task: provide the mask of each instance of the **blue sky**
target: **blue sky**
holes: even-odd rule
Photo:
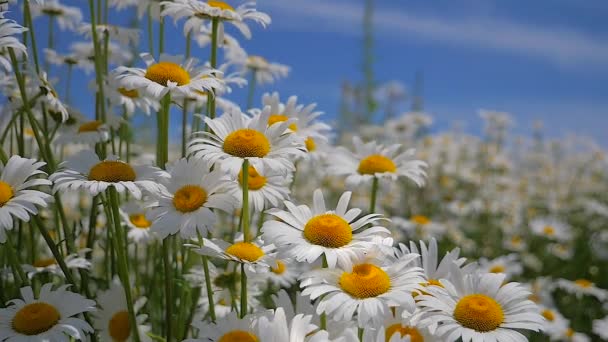
[[[604,145],[608,144],[608,86],[608,24],[605,19],[608,15],[608,5],[602,0],[551,0],[535,1],[513,0],[508,1],[488,0],[376,0],[375,25],[375,70],[378,81],[399,80],[410,86],[417,70],[424,72],[425,110],[435,116],[435,130],[445,129],[458,120],[470,132],[477,133],[481,129],[476,110],[489,109],[510,112],[516,119],[516,132],[529,134],[533,121],[543,120],[547,136],[558,137],[568,133],[591,136]],[[261,0],[258,7],[271,15],[273,22],[267,29],[254,28],[254,38],[241,44],[252,54],[258,54],[293,67],[290,77],[259,91],[279,91],[283,96],[298,95],[304,102],[316,102],[329,120],[335,118],[339,105],[340,85],[344,80],[357,81],[361,79],[361,56],[363,0]],[[170,21],[167,33],[168,41],[167,52],[176,54],[183,53],[181,26],[176,27]],[[86,79],[81,75],[75,83],[76,105],[86,111],[91,109],[92,96],[85,92]],[[127,11],[112,17],[111,22],[126,24],[134,15]],[[72,0],[65,3],[81,6],[86,19],[89,11],[82,0]],[[244,90],[233,92],[233,100],[243,102],[246,95]],[[202,59],[207,59],[208,50],[195,48],[194,55]],[[67,49],[68,37],[58,36],[60,50]],[[44,19],[36,29],[40,37],[46,37]],[[62,76],[62,70],[53,69],[54,76]]]

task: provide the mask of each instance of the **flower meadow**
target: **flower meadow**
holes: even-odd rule
[[[259,10],[255,1],[149,0],[86,0],[76,8],[54,0],[5,1],[0,16],[0,278],[0,341],[158,341],[277,342],[590,341],[608,340],[608,166],[603,149],[591,141],[575,136],[551,141],[538,128],[530,138],[511,134],[512,118],[505,112],[479,111],[486,128],[481,138],[455,129],[436,133],[432,116],[420,110],[349,126],[343,116],[337,124],[318,107],[282,92],[276,81],[289,77],[290,67],[246,52],[239,42],[252,38],[252,28],[271,26],[271,16]],[[93,110],[84,114],[70,103],[70,80],[74,71],[82,72],[90,83],[86,94]],[[370,108],[395,95],[398,87],[388,85],[371,93]],[[139,18],[134,27],[118,27],[112,19],[129,9]],[[165,39],[183,39],[184,50],[173,56],[164,52]],[[72,34],[68,52],[55,47],[56,30]],[[153,137],[141,140],[137,122],[153,125]],[[248,89],[247,105],[240,105],[231,93],[236,88]],[[164,37],[165,24],[179,26],[182,37]],[[48,37],[30,29],[48,21]],[[61,76],[66,86],[59,86],[53,76]],[[257,99],[255,87],[268,91]],[[139,42],[146,31],[148,42]]]

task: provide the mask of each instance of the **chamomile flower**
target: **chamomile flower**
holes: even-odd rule
[[[446,233],[447,229],[446,225],[436,221],[424,215],[413,215],[408,219],[400,217],[392,217],[391,220],[393,224],[397,229],[401,230],[411,237],[415,236],[422,239],[441,238]]]
[[[104,40],[106,35],[111,39],[120,41],[119,42],[123,45],[127,46],[131,45],[136,47],[140,39],[141,31],[138,29],[128,28],[112,25],[103,24],[97,23],[96,27],[97,31],[97,36],[101,43]],[[82,34],[88,39],[92,39],[92,26],[88,23],[84,23],[86,24],[81,24],[77,31]]]
[[[96,154],[90,150],[83,150],[78,153],[70,157],[60,165],[60,169],[50,177],[54,184],[53,192],[66,191],[82,189],[94,196],[104,191],[110,187],[113,187],[120,193],[127,191],[137,199],[142,198],[142,191],[154,192],[155,193],[160,190],[158,181],[167,177],[167,173],[153,166],[132,166],[128,163],[119,160],[114,156],[109,156],[104,160],[100,160]]]
[[[545,218],[538,218],[531,221],[530,224],[531,229],[534,234],[544,237],[548,239],[566,242],[570,240],[572,236],[572,228],[566,223],[555,218],[549,217]]]
[[[33,341],[51,341],[68,342],[72,338],[79,341],[87,341],[87,335],[94,332],[93,328],[83,319],[75,317],[79,314],[96,310],[94,301],[88,299],[79,294],[68,291],[68,285],[64,285],[53,291],[51,282],[41,286],[39,297],[35,298],[33,290],[30,286],[21,288],[21,298],[11,300],[6,308],[0,309],[0,340],[5,340],[18,342]]]
[[[287,77],[290,71],[290,67],[286,65],[268,61],[266,58],[258,55],[249,55],[241,48],[229,49],[226,58],[231,64],[238,66],[241,75],[248,75],[252,72],[256,84],[262,85],[267,84],[271,84],[280,79]]]
[[[69,119],[69,114],[67,109],[63,102],[60,99],[57,92],[55,90],[53,85],[53,81],[48,80],[46,72],[42,71],[38,76],[38,88],[43,91],[43,95],[37,103],[40,106],[44,105],[51,115],[55,114],[61,118],[60,122],[65,122]]]
[[[4,18],[5,12],[0,12],[0,66],[7,72],[12,72],[12,67],[10,59],[7,58],[5,54],[9,48],[13,49],[17,55],[22,54],[27,57],[27,47],[17,38],[13,35],[24,33],[28,29],[20,25],[13,20]]]
[[[402,153],[399,152],[401,145],[397,144],[386,147],[374,141],[364,143],[358,136],[353,137],[354,153],[342,147],[338,147],[338,152],[328,169],[329,172],[338,175],[347,176],[346,182],[353,186],[369,182],[375,177],[382,179],[388,179],[393,181],[400,177],[405,177],[410,179],[420,187],[425,184],[426,173],[424,169],[428,165],[423,161],[414,159],[415,149],[410,149]]]
[[[406,319],[402,318],[403,314],[410,315],[399,308],[394,308],[385,319],[382,325],[376,329],[366,329],[363,336],[363,342],[412,342],[435,341],[434,336],[430,334],[428,328],[422,326],[414,319]]]
[[[592,324],[592,328],[593,332],[605,340],[608,340],[608,317],[604,317],[603,319],[598,319],[594,320]]]
[[[521,235],[515,234],[514,234],[510,236],[505,236],[503,242],[503,247],[508,250],[517,252],[521,252],[527,249],[527,244],[524,240]]]
[[[248,189],[249,203],[252,203],[253,212],[262,212],[265,208],[272,207],[278,207],[282,202],[288,198],[290,193],[289,186],[292,178],[291,174],[286,175],[282,173],[266,169],[264,174],[257,171],[253,166],[249,166],[248,173]],[[234,198],[238,199],[237,207],[241,207],[243,194],[242,190],[243,184],[243,173],[241,169],[238,175],[237,179],[226,186],[226,191],[231,194]]]
[[[251,20],[265,27],[272,21],[267,14],[256,10],[256,0],[248,1],[236,8],[224,1],[210,0],[206,2],[198,0],[177,0],[173,1],[164,1],[160,3],[164,6],[161,15],[164,16],[171,16],[176,21],[182,18],[187,18],[184,27],[184,32],[187,33],[200,27],[210,20],[219,20],[218,35],[221,41],[224,30],[223,23],[226,22],[235,26],[247,39],[251,39],[251,32],[248,26],[245,22]]]
[[[182,56],[174,56],[162,54],[158,62],[148,53],[139,54],[147,66],[147,69],[122,67],[117,68],[115,72],[118,81],[125,89],[143,91],[147,95],[155,99],[159,100],[168,93],[177,98],[187,97],[196,92],[213,91],[214,89],[222,88],[223,84],[214,77],[215,71],[211,69],[200,68],[196,66],[196,60],[191,58],[184,60]]]
[[[344,269],[334,268],[315,270],[305,273],[301,277],[302,294],[310,296],[312,300],[324,295],[317,308],[317,313],[320,314],[324,312],[336,321],[349,320],[357,313],[357,322],[359,327],[365,327],[371,324],[375,326],[381,325],[383,319],[390,314],[390,307],[399,306],[408,312],[413,312],[416,306],[411,292],[420,288],[419,284],[424,281],[421,268],[410,265],[417,258],[418,254],[409,254],[390,264],[384,264],[362,258],[349,267]]]
[[[523,270],[523,267],[519,260],[518,254],[513,253],[490,260],[482,257],[479,261],[479,267],[480,271],[484,272],[493,273],[503,273],[507,275],[507,279],[509,279],[522,274]]]
[[[569,322],[557,309],[543,306],[539,306],[541,315],[545,318],[543,325],[543,332],[547,335],[552,336],[557,339],[569,326]]]
[[[79,7],[66,6],[62,4],[57,0],[46,0],[42,3],[37,3],[35,2],[30,4],[32,18],[36,18],[43,15],[49,16],[49,20],[56,20],[58,25],[61,30],[69,30],[73,31],[76,30],[82,21],[83,17]]]
[[[410,241],[409,248],[404,244],[400,243],[397,249],[395,247],[395,256],[397,261],[403,257],[407,257],[412,253],[421,255],[413,261],[415,266],[422,268],[424,274],[425,282],[421,283],[422,286],[427,286],[434,285],[441,286],[440,279],[450,279],[450,274],[452,269],[452,265],[455,264],[459,267],[462,267],[466,261],[466,258],[459,258],[460,249],[456,248],[446,253],[443,258],[439,261],[437,241],[433,237],[427,246],[423,241],[420,241],[420,249],[414,241]],[[466,269],[471,269],[469,265]]]
[[[294,261],[286,259],[276,259],[273,264],[270,265],[270,272],[264,273],[263,276],[267,278],[272,284],[285,288],[288,288],[296,283],[298,277],[301,273],[302,268],[300,264]]]
[[[113,105],[124,108],[129,116],[133,115],[136,109],[143,111],[146,115],[150,115],[153,112],[157,112],[160,107],[160,104],[158,100],[147,96],[138,90],[136,89],[128,89],[123,87],[117,78],[117,74],[112,74],[107,77],[107,82],[104,86],[104,93]]]
[[[52,196],[41,191],[29,189],[38,186],[44,186],[52,184],[49,180],[33,176],[43,175],[47,174],[39,169],[46,164],[43,162],[39,162],[34,159],[29,159],[14,155],[7,162],[5,166],[0,163],[0,243],[6,242],[7,236],[7,230],[12,230],[14,225],[13,217],[21,221],[29,222],[30,216],[38,215],[38,207],[46,207]]]
[[[290,118],[294,118],[298,120],[289,126],[292,131],[304,141],[308,152],[314,151],[316,144],[320,142],[325,143],[329,142],[331,127],[324,123],[317,120],[324,112],[315,111],[316,105],[315,103],[305,106],[301,104],[298,105],[296,96],[290,96],[285,104],[281,103],[278,92],[270,94],[264,94],[262,100],[263,106],[269,109],[271,114],[269,118],[269,124],[282,121],[286,121]]]
[[[445,340],[454,341],[462,337],[463,342],[493,340],[500,341],[507,340],[524,342],[528,339],[517,330],[522,329],[538,331],[543,327],[543,317],[539,314],[537,306],[527,298],[530,293],[517,283],[504,283],[505,274],[477,273],[464,274],[455,270],[452,274],[453,282],[446,279],[441,280],[442,287],[436,286],[429,286],[424,291],[428,293],[416,297],[418,303],[423,309],[423,319],[426,324],[439,326],[431,332]]]
[[[219,239],[208,240],[204,238],[204,245],[194,249],[196,253],[213,257],[218,257],[226,260],[248,265],[248,270],[255,272],[257,270],[264,271],[268,271],[269,267],[275,262],[274,253],[275,245],[264,245],[261,240],[251,242],[237,241],[232,244]],[[263,266],[256,268],[251,266]]]
[[[78,58],[79,62],[77,66],[87,73],[89,73],[95,69],[94,63],[95,59],[95,51],[93,41],[87,41],[85,42],[75,42],[70,45],[70,49],[74,55]],[[112,41],[110,41],[107,47],[108,54],[107,58],[110,65],[122,65],[128,63],[132,60],[133,56],[130,50]]]
[[[170,177],[166,183],[166,188],[154,194],[157,200],[150,205],[149,216],[152,222],[151,231],[157,234],[162,239],[178,232],[184,238],[193,238],[197,236],[197,232],[205,236],[210,228],[214,226],[217,220],[216,214],[211,209],[218,209],[229,213],[234,207],[234,198],[225,192],[225,185],[229,180],[219,167],[210,172],[211,166],[203,160],[194,158],[187,159],[182,158],[169,167]]]
[[[96,300],[101,308],[95,315],[94,326],[99,332],[99,337],[104,341],[134,341],[131,335],[132,331],[130,324],[126,298],[124,290],[116,278],[111,284],[108,290],[100,292]],[[146,334],[152,330],[150,326],[146,325],[147,315],[143,314],[138,315],[138,313],[146,302],[146,298],[141,298],[136,300],[133,306],[136,317],[138,334],[141,342],[150,342],[153,340]]]
[[[592,296],[596,298],[601,301],[607,300],[608,296],[608,290],[602,289],[597,287],[592,281],[585,279],[578,279],[573,281],[565,279],[558,279],[556,282],[556,286],[574,295],[578,298],[585,296]]]
[[[80,63],[81,61],[80,57],[73,53],[61,54],[56,51],[52,49],[44,48],[45,61],[52,65],[61,66],[66,65],[71,67],[76,65]]]
[[[64,274],[54,257],[50,257],[46,258],[40,258],[34,261],[33,265],[22,265],[29,279],[33,278],[36,274],[47,273],[47,272],[63,278]],[[68,269],[79,270],[89,270],[92,266],[91,262],[84,257],[83,255],[91,250],[84,248],[77,253],[69,254],[63,258]]]
[[[351,266],[352,260],[360,258],[375,246],[374,238],[380,236],[389,236],[389,231],[385,228],[375,225],[381,218],[379,214],[369,214],[359,218],[362,209],[354,208],[347,210],[351,196],[351,192],[346,192],[341,195],[335,210],[326,209],[324,197],[320,189],[314,190],[312,211],[308,205],[297,206],[291,202],[285,201],[284,203],[288,211],[273,209],[266,212],[280,220],[266,221],[262,227],[264,240],[273,242],[281,252],[297,261],[312,263],[324,255],[327,261],[328,267],[333,268],[337,265],[346,268]],[[358,230],[370,224],[374,226],[357,232]]]
[[[147,214],[148,209],[143,206],[143,203],[136,201],[129,201],[120,208],[120,213],[124,223],[129,227],[127,235],[128,239],[133,241],[136,243],[141,243],[145,244],[156,239],[156,236],[149,230],[152,224],[151,220],[148,219]]]
[[[73,125],[62,130],[62,131],[55,140],[56,143],[61,145],[70,144],[85,144],[92,145],[109,141],[110,137],[110,127],[106,124],[99,120],[93,120],[91,121],[85,122],[77,126]]]
[[[256,170],[264,174],[267,169],[273,172],[279,172],[286,173],[294,170],[293,157],[303,153],[303,144],[292,134],[285,131],[292,121],[278,122],[268,127],[269,111],[264,111],[252,118],[239,111],[226,112],[218,118],[214,119],[204,118],[213,133],[199,132],[200,137],[191,140],[188,149],[189,153],[195,157],[204,159],[212,164],[218,163],[221,168],[228,171],[232,175],[236,176],[242,168],[243,161],[247,159]]]

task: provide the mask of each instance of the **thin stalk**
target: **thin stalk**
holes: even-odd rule
[[[99,95],[99,102],[101,114],[101,121],[105,123],[106,121],[106,110],[105,105],[106,97],[104,96],[103,79],[103,72],[101,63],[100,58],[102,58],[102,52],[100,47],[99,42],[96,25],[95,12],[94,0],[89,0],[90,13],[91,19],[91,25],[92,37],[94,46],[95,58],[95,68],[97,87],[97,91]]]
[[[119,211],[119,200],[118,193],[114,187],[108,187],[108,198],[112,211],[112,215],[114,228],[113,235],[118,256],[118,267],[121,280],[125,294],[129,316],[129,320],[135,342],[140,342],[139,333],[137,327],[137,323],[130,286],[127,256],[128,250],[125,241],[121,241],[123,238],[120,214]]]
[[[369,213],[375,213],[377,195],[378,189],[378,183],[379,181],[377,177],[375,175],[372,182],[371,196]]]
[[[247,305],[247,276],[245,270],[245,264],[241,262],[241,295],[240,302],[241,308],[240,317],[243,318],[246,316],[248,310]]]
[[[8,255],[9,260],[13,268],[17,273],[18,277],[20,278],[20,282],[26,286],[29,286],[29,280],[24,271],[19,260],[17,253],[14,248],[10,234],[6,234],[7,236],[6,244]]]
[[[247,109],[251,109],[253,107],[255,92],[256,80],[256,76],[257,72],[254,68],[251,71],[251,77],[249,82],[248,93],[247,105]]]
[[[150,9],[151,5],[148,6],[147,24],[148,42],[148,49],[150,54],[154,56],[154,43],[153,24],[152,15]]]
[[[187,134],[188,109],[188,100],[184,99],[183,103],[182,120],[182,145],[181,147],[182,157],[186,156]]]
[[[171,282],[172,278],[172,272],[170,258],[169,259],[170,251],[170,247],[169,249],[170,241],[167,237],[162,242],[162,249],[165,278],[165,304],[166,308],[165,315],[166,313],[165,319],[167,331],[167,337],[166,341],[170,342],[172,338],[172,286]]]
[[[211,53],[210,60],[211,68],[215,69],[217,66],[217,57],[218,39],[218,35],[219,19],[216,17],[212,19],[211,47]],[[214,119],[216,115],[216,108],[215,97],[214,92],[210,90],[207,95],[208,105],[208,113],[210,118]]]
[[[323,330],[327,330],[327,316],[325,312],[322,312],[320,316],[320,328]],[[324,253],[322,257],[322,268],[328,268],[328,265],[327,258]],[[325,296],[322,296],[321,299],[322,301],[322,298]]]
[[[249,231],[249,200],[248,191],[249,187],[248,180],[249,163],[248,159],[244,159],[242,166],[242,193],[243,191],[242,203],[243,203],[241,212],[243,225],[243,229],[244,241],[247,242],[250,240]],[[245,270],[245,265],[243,262],[241,265],[241,317],[244,317],[247,313],[247,276]]]
[[[29,32],[31,40],[31,45],[33,53],[34,60],[36,72],[40,75],[40,67],[38,57],[38,53],[35,35],[35,32],[30,9],[29,0],[25,0],[24,5],[24,17],[26,21],[26,25],[29,29]]]
[[[212,321],[215,322],[216,320],[215,305],[213,297],[212,287],[211,282],[207,256],[203,255],[201,256],[205,278],[205,283],[209,305],[209,313]],[[204,241],[201,235],[197,230],[199,244],[202,248],[204,245]]]

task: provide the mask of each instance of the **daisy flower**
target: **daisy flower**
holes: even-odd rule
[[[29,159],[14,155],[7,162],[4,167],[0,161],[0,243],[5,243],[7,238],[7,230],[12,230],[14,224],[13,217],[23,221],[28,222],[31,215],[38,215],[38,210],[37,206],[46,207],[51,199],[50,195],[40,191],[31,189],[33,187],[53,184],[48,179],[32,178],[33,176],[46,175],[40,168],[46,164],[43,162],[39,162],[34,159]]]
[[[93,41],[87,41],[85,42],[75,42],[70,45],[70,49],[80,62],[76,65],[85,71],[85,74],[95,70],[94,68],[95,53]],[[133,55],[131,51],[112,41],[110,41],[107,47],[108,53],[108,63],[112,65],[123,65],[132,61]]]
[[[601,319],[597,319],[593,321],[592,326],[593,333],[597,334],[601,338],[605,340],[608,340],[608,316]]]
[[[18,24],[13,20],[4,18],[5,12],[0,12],[0,66],[8,73],[12,72],[12,67],[10,59],[7,59],[6,54],[9,48],[13,49],[17,55],[22,54],[23,56],[27,56],[27,49],[25,45],[21,43],[19,39],[12,36],[15,35],[20,34],[28,30],[28,29]]]
[[[598,288],[594,283],[589,280],[585,279],[578,279],[574,281],[569,280],[565,279],[558,279],[556,282],[556,286],[562,289],[571,294],[575,294],[578,299],[585,295],[596,297],[598,300],[603,301],[608,297],[608,291],[604,289]]]
[[[543,323],[543,333],[547,335],[551,336],[556,339],[559,339],[559,337],[564,331],[568,329],[569,325],[569,321],[556,309],[543,306],[539,306],[541,315],[546,319]]]
[[[193,238],[197,236],[197,232],[205,236],[210,228],[214,226],[217,220],[216,214],[211,209],[218,209],[230,213],[234,207],[234,198],[225,192],[225,185],[229,180],[219,167],[210,172],[211,166],[203,160],[192,158],[188,159],[182,158],[168,168],[170,177],[166,182],[166,188],[153,195],[158,199],[150,205],[149,214],[152,224],[151,231],[157,234],[162,239],[178,232],[184,238]]]
[[[381,326],[377,329],[365,329],[363,337],[363,342],[413,342],[434,341],[435,339],[426,327],[422,327],[415,319],[406,319],[402,318],[403,314],[410,314],[399,308],[394,308],[395,314],[391,311]]]
[[[482,257],[479,261],[479,270],[483,272],[494,273],[502,273],[506,274],[508,279],[523,274],[523,267],[519,260],[518,254],[513,253],[490,260]]]
[[[312,316],[297,315],[288,323],[284,310],[279,308],[265,312],[256,316],[248,315],[241,319],[238,318],[235,312],[215,323],[208,323],[204,321],[193,322],[193,326],[199,329],[199,334],[204,332],[204,337],[197,339],[188,339],[184,342],[190,342],[209,341],[213,342],[226,341],[255,342],[259,341],[270,342],[301,342],[299,341],[318,342],[327,341],[314,336],[315,330],[318,330],[317,326],[311,324]]]
[[[396,144],[386,147],[374,141],[364,143],[358,136],[353,137],[354,153],[342,147],[338,147],[338,152],[328,169],[329,172],[340,176],[347,175],[346,182],[352,186],[370,182],[375,177],[382,179],[388,179],[393,181],[400,177],[404,177],[408,178],[414,182],[420,187],[425,184],[426,173],[424,169],[428,165],[423,161],[414,158],[415,149],[410,149],[402,153],[398,153],[402,145]]]
[[[79,56],[73,53],[65,54],[61,54],[56,51],[52,49],[45,48],[43,51],[45,56],[45,61],[52,65],[61,66],[65,65],[72,66],[79,64],[80,61]]]
[[[53,192],[66,191],[82,189],[94,196],[104,191],[109,187],[113,187],[120,193],[127,191],[137,199],[142,198],[142,190],[154,193],[160,191],[158,181],[167,177],[165,172],[156,167],[150,166],[132,166],[128,163],[119,160],[114,156],[109,156],[102,162],[92,150],[83,150],[78,153],[70,157],[65,161],[60,164],[60,169],[52,175],[50,177],[54,184]]]
[[[540,236],[553,240],[565,242],[569,241],[572,237],[572,228],[568,224],[561,221],[555,218],[548,217],[546,218],[538,218],[531,221],[530,224],[531,229],[534,234]]]
[[[165,1],[161,2],[163,9],[161,13],[162,16],[171,16],[176,22],[182,18],[187,18],[184,27],[184,34],[202,27],[209,20],[219,20],[218,37],[222,41],[224,29],[223,23],[227,22],[235,26],[247,39],[251,39],[251,32],[244,20],[251,20],[265,27],[272,21],[267,14],[256,10],[256,1],[248,1],[236,8],[223,1],[210,0],[206,2],[198,0],[177,0],[173,1]]]
[[[248,173],[248,189],[249,203],[252,203],[253,212],[261,212],[268,207],[278,207],[282,202],[288,198],[290,193],[289,186],[292,178],[291,174],[286,175],[269,169],[265,169],[265,173],[261,175],[253,166],[249,166]],[[242,207],[242,196],[243,173],[241,169],[235,182],[229,183],[226,187],[226,191],[238,200],[237,207]]]
[[[94,120],[92,121],[84,122],[77,127],[74,125],[62,131],[55,140],[56,144],[85,144],[94,145],[98,143],[103,143],[109,141],[110,137],[110,127],[106,124],[99,120]]]
[[[51,115],[55,115],[61,118],[60,122],[66,122],[70,116],[66,107],[60,99],[52,84],[55,81],[49,81],[47,77],[47,73],[43,70],[37,77],[38,84],[36,84],[36,92],[43,90],[43,94],[37,104],[40,108],[44,102],[46,110],[48,110]]]
[[[23,265],[24,270],[30,279],[36,276],[34,275],[49,272],[64,279],[64,273],[58,265],[56,260],[53,256],[48,258],[42,258],[35,260],[32,265]],[[84,257],[84,254],[91,250],[85,248],[76,253],[65,256],[64,260],[68,269],[79,270],[90,270],[92,263]]]
[[[287,259],[277,259],[272,263],[270,265],[270,272],[260,274],[260,277],[269,281],[273,284],[280,287],[286,288],[290,287],[296,283],[298,277],[301,273],[302,268],[300,264],[294,261]]]
[[[270,266],[275,260],[273,252],[275,248],[272,244],[268,245],[264,245],[261,240],[251,242],[237,241],[232,244],[219,239],[208,240],[204,237],[204,245],[194,249],[196,253],[213,257],[218,257],[226,260],[248,265],[248,270],[255,272],[257,269],[251,266],[262,266],[259,270],[267,271]]]
[[[146,96],[136,89],[128,89],[123,87],[117,78],[118,74],[112,73],[106,78],[108,82],[104,84],[104,93],[112,104],[125,109],[128,116],[133,115],[136,109],[143,111],[146,115],[150,115],[153,112],[158,112],[160,105],[159,100]]]
[[[208,22],[207,24],[203,25],[198,28],[195,28],[191,31],[193,40],[196,41],[199,47],[203,48],[210,45],[212,42],[212,23]],[[226,50],[238,49],[242,49],[237,39],[228,33],[224,32],[223,39],[218,39],[218,46],[223,48]]]
[[[420,268],[411,266],[412,261],[417,258],[418,254],[410,254],[389,265],[370,260],[361,259],[348,268],[335,268],[314,270],[303,274],[301,278],[302,295],[310,296],[312,300],[324,295],[317,307],[317,314],[326,313],[336,321],[351,320],[356,312],[358,326],[363,328],[369,325],[378,326],[382,324],[382,320],[391,313],[391,307],[398,306],[409,312],[413,312],[416,306],[411,292],[419,288],[424,279]]]
[[[404,231],[409,237],[416,236],[423,239],[440,238],[444,235],[447,229],[446,225],[435,221],[424,215],[413,215],[408,219],[400,217],[391,217],[392,224],[398,229]]]
[[[373,238],[379,236],[387,236],[391,233],[385,228],[374,225],[381,218],[379,214],[369,214],[357,219],[362,209],[354,208],[347,210],[351,196],[351,192],[346,192],[341,195],[335,210],[327,210],[323,194],[320,189],[314,190],[312,211],[306,204],[297,206],[290,201],[283,202],[289,211],[273,209],[266,212],[280,220],[266,221],[262,227],[264,240],[274,243],[281,252],[297,261],[312,263],[323,255],[326,259],[329,268],[333,268],[337,265],[346,268],[350,267],[352,259],[358,259],[375,246]],[[368,225],[373,226],[357,232],[357,231]]]
[[[249,55],[241,48],[234,48],[227,51],[226,58],[229,63],[238,66],[241,75],[247,75],[252,73],[256,84],[262,85],[267,84],[271,84],[280,79],[287,77],[290,71],[290,67],[289,66],[269,61],[263,57],[258,55]]]
[[[453,267],[452,277],[453,281],[441,279],[442,287],[436,286],[429,286],[424,290],[429,293],[417,296],[417,302],[423,309],[423,320],[426,324],[438,326],[433,333],[442,338],[449,341],[454,341],[461,338],[463,342],[476,341],[527,341],[526,337],[515,329],[524,329],[538,331],[542,329],[544,318],[538,313],[538,307],[531,301],[526,299],[531,294],[518,283],[505,283],[505,274],[477,273],[464,274]]]
[[[147,69],[122,67],[117,68],[115,72],[118,81],[125,89],[134,90],[142,90],[149,96],[158,100],[168,93],[173,97],[180,98],[190,96],[195,92],[211,91],[222,88],[223,84],[214,77],[215,70],[196,67],[196,60],[191,58],[184,61],[182,56],[174,56],[162,54],[158,62],[148,53],[139,54],[147,66]]]
[[[53,290],[51,282],[41,286],[39,297],[35,299],[33,289],[29,286],[21,288],[21,298],[11,300],[6,308],[0,309],[0,340],[19,341],[57,341],[66,342],[70,340],[69,336],[79,341],[88,341],[86,334],[94,333],[93,328],[83,319],[75,317],[79,314],[96,310],[94,301],[88,299],[79,294],[68,291],[69,285],[65,285]]]
[[[141,33],[140,29],[127,28],[114,25],[106,25],[97,23],[96,27],[98,38],[102,44],[106,34],[112,39],[118,40],[122,45],[129,46],[136,46],[138,45]],[[88,23],[84,23],[86,24],[81,24],[77,31],[88,39],[92,39],[92,26]]]
[[[152,224],[151,220],[149,220],[147,210],[139,201],[129,201],[121,206],[120,213],[124,223],[125,223],[129,229],[127,235],[128,239],[138,243],[146,244],[156,239],[156,236],[149,231]]]
[[[97,301],[101,309],[94,314],[94,326],[97,330],[102,341],[134,341],[131,336],[132,330],[130,326],[128,310],[126,298],[124,290],[116,278],[111,283],[110,288],[106,291],[101,291],[97,297]],[[141,298],[134,302],[133,308],[136,316],[138,334],[141,342],[150,342],[153,340],[146,334],[152,330],[150,326],[146,325],[147,315],[143,314],[138,315],[138,312],[144,305],[147,299]]]
[[[30,6],[32,18],[36,18],[43,15],[49,16],[49,20],[57,20],[58,25],[61,30],[68,30],[75,31],[81,23],[83,18],[81,11],[78,7],[67,6],[62,4],[57,0],[46,0],[43,2],[38,2],[30,3]]]
[[[320,141],[328,144],[331,127],[324,123],[317,120],[319,116],[324,112],[315,111],[316,103],[305,106],[301,104],[297,105],[297,96],[290,96],[285,104],[281,103],[278,91],[271,94],[264,94],[262,100],[263,105],[266,109],[268,105],[271,114],[269,118],[269,124],[285,121],[292,117],[298,120],[288,127],[304,141],[308,152],[310,152],[315,149],[316,144]]]
[[[230,111],[215,119],[205,118],[205,122],[210,128],[213,133],[199,132],[202,137],[192,139],[189,144],[189,153],[195,157],[204,159],[211,164],[217,163],[232,175],[237,175],[242,168],[243,161],[247,159],[256,170],[264,175],[266,169],[276,172],[286,173],[295,170],[291,157],[303,154],[303,144],[292,134],[285,131],[292,121],[278,122],[268,127],[269,111],[264,111],[252,118],[239,111]]]
[[[508,236],[504,236],[503,245],[504,248],[511,251],[520,252],[525,251],[527,247],[527,243],[524,240],[521,235],[515,234],[514,235]]]
[[[450,275],[453,263],[463,268],[468,272],[475,265],[463,267],[464,263],[466,262],[466,258],[459,258],[460,249],[456,248],[451,251],[446,253],[443,258],[439,260],[437,241],[433,237],[427,246],[424,241],[420,241],[420,248],[411,240],[409,249],[405,244],[401,243],[394,251],[396,261],[408,256],[412,253],[420,255],[420,257],[414,260],[414,266],[420,267],[423,270],[425,281],[420,284],[425,287],[432,285],[441,286],[440,279],[450,279]]]

